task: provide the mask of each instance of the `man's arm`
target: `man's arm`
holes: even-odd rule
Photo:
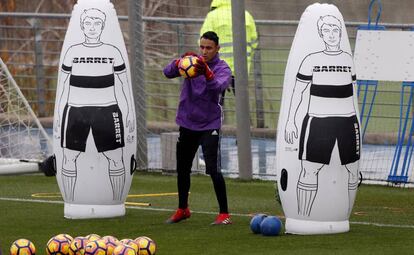
[[[60,95],[56,95],[58,96],[57,105],[56,103],[57,111],[57,115],[55,121],[55,127],[54,129],[57,134],[61,124],[61,113],[66,103],[66,101],[68,97],[67,92],[68,94],[68,90],[66,90],[66,84],[70,75],[71,74],[63,71],[61,71],[61,75],[58,82],[61,88],[61,92]]]
[[[164,75],[168,78],[172,79],[173,78],[179,77],[180,75],[178,68],[178,64],[177,60],[179,59],[175,59],[171,61],[163,70]]]
[[[297,112],[300,105],[302,101],[303,95],[303,93],[307,87],[310,83],[310,81],[304,81],[297,79],[295,85],[292,95],[292,96],[288,113],[287,124],[286,122],[285,133],[285,141],[290,144],[293,144],[294,138],[297,139],[298,137],[298,129],[295,121]]]
[[[226,67],[222,69],[217,70],[219,71],[214,72],[214,76],[213,79],[209,80],[206,81],[207,87],[210,90],[220,90],[218,91],[222,92],[225,90],[230,86],[232,77],[231,76],[231,71],[229,67]]]
[[[72,71],[73,59],[72,55],[73,51],[73,45],[66,50],[62,63],[60,67],[60,77],[59,77],[56,96],[57,96],[57,106],[56,104],[57,110],[57,116],[55,116],[55,128],[56,136],[59,137],[59,135],[58,131],[61,125],[61,114],[67,102],[69,94],[69,89],[66,89],[67,85],[68,79],[70,76]],[[59,89],[61,90],[60,93],[60,97],[59,94]]]
[[[206,81],[207,89],[212,90],[217,90],[221,93],[223,91],[228,88],[231,82],[231,71],[228,65],[223,61],[215,67],[214,71],[212,71],[202,57],[200,57],[195,65],[196,71],[199,75],[205,75]]]
[[[127,106],[126,125],[127,128],[129,128],[129,132],[132,133],[135,129],[135,123],[132,119],[130,112],[131,106],[133,102],[131,93],[125,93],[125,85],[126,86],[128,86],[128,78],[127,73],[125,70],[124,72],[118,73],[116,73],[119,80],[120,80],[121,84],[121,90],[126,102]],[[128,88],[128,87],[126,88],[127,90]]]

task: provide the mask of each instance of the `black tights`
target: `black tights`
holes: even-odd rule
[[[216,196],[220,209],[220,213],[228,213],[228,209],[226,189],[225,181],[221,173],[216,173],[214,174],[210,174],[213,184]],[[177,183],[179,194],[179,208],[184,209],[188,207],[188,195],[190,188],[191,182],[190,173],[181,173],[179,172],[177,176]]]
[[[191,184],[190,176],[192,163],[199,146],[201,145],[206,165],[206,173],[210,175],[212,180],[216,196],[220,209],[220,213],[228,213],[227,197],[225,181],[221,173],[220,140],[220,130],[195,131],[180,127],[180,132],[177,144],[177,183],[179,195],[179,208],[183,209],[188,207],[188,195]]]

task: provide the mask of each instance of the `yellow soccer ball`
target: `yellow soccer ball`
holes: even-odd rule
[[[120,243],[118,239],[112,236],[105,236],[101,238],[105,243],[107,247],[107,255],[112,255],[113,253],[114,248]]]
[[[49,255],[67,254],[69,253],[69,249],[71,242],[71,240],[64,234],[60,234],[53,237],[47,242],[46,249],[46,254]]]
[[[157,247],[155,242],[150,238],[145,236],[142,236],[135,239],[135,242],[138,243],[139,248],[139,252],[138,255],[152,255],[156,254],[156,251]]]
[[[138,255],[137,251],[133,248],[132,247],[122,243],[115,247],[113,252],[112,255]]]
[[[90,241],[86,244],[84,252],[84,255],[107,255],[107,248],[104,240],[99,239],[99,240]]]
[[[89,241],[86,237],[78,236],[80,237],[75,237],[71,243],[69,249],[69,255],[82,255],[84,254],[84,250],[86,245]]]
[[[186,56],[182,58],[181,58],[178,65],[179,72],[182,77],[187,78],[193,78],[197,76],[198,75],[196,71],[196,69],[194,65],[196,64],[198,57],[194,56]]]
[[[35,255],[35,252],[36,250],[34,245],[30,240],[26,239],[19,239],[15,241],[14,241],[11,246],[10,249],[10,255]]]
[[[101,237],[101,236],[97,234],[92,234],[94,233],[90,234],[86,236],[85,237],[90,241],[94,241],[102,238]]]
[[[127,245],[133,248],[137,253],[138,255],[139,250],[139,246],[137,242],[135,240],[126,238],[127,239],[124,239],[120,240],[120,243]]]

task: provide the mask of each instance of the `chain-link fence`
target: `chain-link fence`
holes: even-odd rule
[[[66,14],[0,13],[0,20],[8,20],[0,23],[1,43],[0,54],[9,69],[38,116],[50,120],[53,114],[60,51],[70,15]],[[181,83],[179,79],[169,80],[162,76],[162,68],[172,59],[189,50],[197,51],[197,46],[202,18],[190,18],[152,17],[144,16],[144,56],[145,92],[146,106],[146,116],[148,139],[148,169],[163,169],[161,157],[162,133],[177,131],[175,117]],[[298,21],[274,20],[263,20],[257,19],[256,23],[259,34],[259,45],[256,50],[249,76],[250,119],[252,135],[253,172],[255,176],[273,177],[275,172],[275,137],[285,68],[290,48],[296,29]],[[366,137],[368,142],[370,133],[386,133],[398,131],[399,109],[399,94],[400,86],[387,84],[379,87],[377,97]],[[237,151],[235,133],[236,118],[235,111],[235,99],[233,93],[227,93],[224,105],[225,124],[223,128],[222,153],[223,170],[229,174],[238,174]],[[120,15],[119,18],[126,42],[129,49],[128,17]],[[358,22],[348,22],[347,27],[352,46],[354,45]],[[408,29],[410,25],[398,24],[386,24],[393,29]],[[202,157],[199,166],[202,170]]]

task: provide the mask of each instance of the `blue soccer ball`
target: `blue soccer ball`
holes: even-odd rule
[[[262,222],[267,216],[266,214],[257,214],[253,216],[250,222],[250,229],[251,229],[253,233],[257,234],[261,233],[261,229],[260,226]]]
[[[279,235],[280,232],[282,227],[282,223],[280,219],[278,217],[274,216],[269,216],[265,218],[260,225],[260,227],[262,235],[267,236],[275,236]]]

